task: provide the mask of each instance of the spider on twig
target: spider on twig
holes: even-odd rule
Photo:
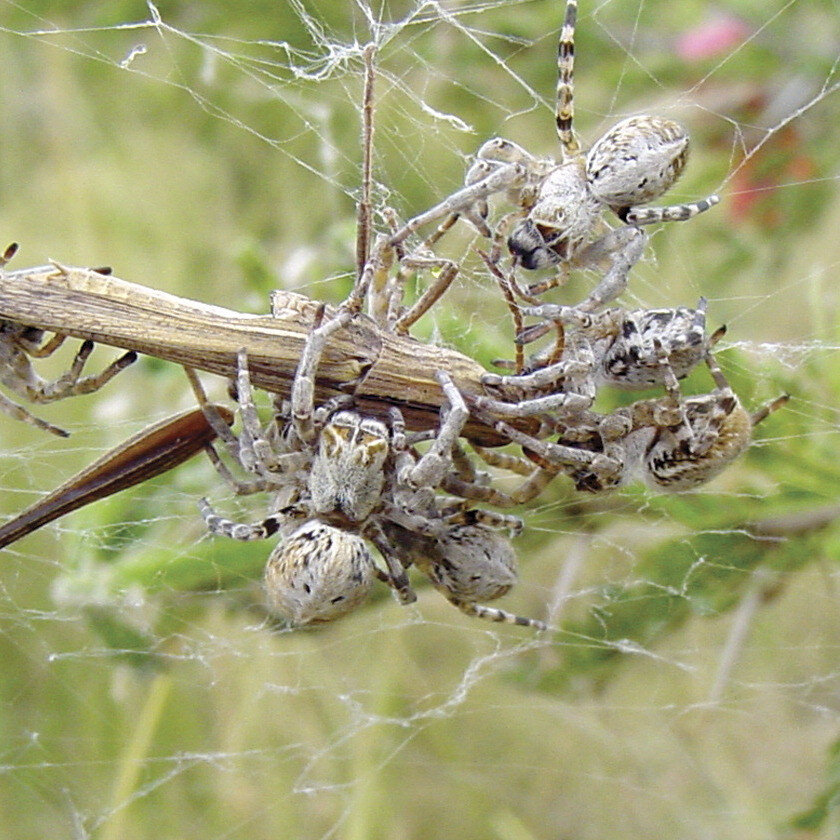
[[[405,569],[413,563],[423,570],[452,603],[473,616],[545,629],[544,623],[478,604],[477,600],[497,598],[509,590],[516,576],[514,555],[508,541],[492,529],[521,530],[520,519],[484,510],[466,510],[462,501],[442,499],[434,493],[451,473],[467,485],[483,479],[460,466],[452,454],[468,414],[466,404],[447,374],[439,372],[437,377],[447,399],[438,430],[425,454],[417,454],[406,435],[401,413],[393,408],[387,423],[351,410],[352,397],[339,397],[315,408],[313,378],[330,335],[347,325],[353,314],[344,309],[322,324],[323,307],[311,330],[293,384],[289,403],[278,402],[273,420],[263,429],[255,410],[245,351],[240,352],[236,387],[242,426],[239,438],[221,421],[213,427],[240,465],[257,477],[251,482],[232,482],[238,492],[271,491],[271,514],[261,522],[245,525],[218,516],[204,499],[200,507],[211,532],[242,540],[264,539],[278,533],[281,538],[266,566],[266,584],[271,604],[295,625],[328,622],[350,611],[365,598],[376,577],[392,587],[403,604],[415,600]],[[212,423],[214,408],[208,404],[195,375],[191,374],[197,396]],[[385,560],[386,570],[378,568],[365,541],[373,544]],[[221,473],[230,479],[228,470],[215,458]]]
[[[5,319],[0,319],[0,383],[34,403],[46,403],[72,396],[95,392],[136,360],[137,354],[131,351],[124,354],[96,375],[82,377],[83,367],[95,347],[92,341],[83,342],[67,371],[53,381],[44,380],[34,369],[31,360],[48,357],[62,345],[66,337],[57,333],[44,343],[44,330]],[[4,395],[0,394],[0,411],[58,436],[67,437],[68,432],[41,419]],[[18,251],[17,243],[11,243],[0,256],[1,272]],[[96,269],[102,273],[107,273],[108,269]]]

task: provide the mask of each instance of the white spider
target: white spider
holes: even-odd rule
[[[540,316],[560,325],[559,344],[532,356],[521,372],[510,375],[486,373],[481,380],[496,395],[474,397],[476,406],[502,416],[529,416],[560,408],[569,416],[589,408],[602,385],[630,390],[661,386],[683,378],[704,359],[707,351],[726,332],[723,327],[707,338],[705,334],[706,299],[701,297],[696,309],[681,307],[667,309],[627,310],[615,308],[589,315],[577,308],[550,304],[522,308],[523,314]],[[516,343],[521,346],[543,335],[552,326],[539,324],[519,331]],[[495,365],[515,369],[516,363],[500,360]]]
[[[516,578],[512,547],[494,528],[522,529],[520,519],[480,510],[465,511],[463,501],[453,504],[434,493],[449,475],[461,475],[466,486],[483,479],[462,464],[456,441],[468,416],[466,404],[447,374],[440,372],[437,377],[446,397],[439,428],[426,451],[420,456],[406,438],[402,415],[393,408],[386,422],[347,408],[353,397],[338,397],[315,409],[314,382],[320,358],[331,335],[348,324],[353,313],[343,309],[321,324],[322,307],[307,341],[292,385],[290,403],[277,405],[275,420],[264,430],[255,411],[245,350],[239,353],[237,388],[243,430],[239,438],[214,421],[212,407],[207,406],[208,419],[242,466],[257,477],[252,483],[234,483],[238,492],[271,491],[271,514],[259,524],[239,524],[216,515],[205,499],[200,505],[210,531],[240,540],[263,539],[278,533],[280,540],[267,561],[266,582],[271,605],[294,625],[328,622],[346,613],[364,600],[376,577],[391,586],[404,604],[416,600],[405,570],[414,562],[453,603],[471,615],[544,629],[543,623],[477,604],[477,599],[501,597]],[[385,562],[385,571],[375,564],[368,543],[376,547]],[[481,585],[482,575],[497,583]],[[206,407],[204,395],[198,388],[199,401]]]
[[[484,524],[470,522],[468,510],[464,523],[454,522],[442,536],[435,538],[422,536],[413,531],[390,524],[388,530],[393,540],[400,545],[402,559],[413,564],[427,575],[437,590],[449,601],[467,614],[495,621],[509,622],[512,618],[502,610],[482,605],[478,602],[494,600],[506,594],[517,581],[517,558],[510,541],[496,530]],[[542,622],[514,616],[512,622],[540,629],[546,629]]]
[[[637,402],[606,415],[583,411],[564,421],[555,419],[553,426],[558,435],[556,442],[538,439],[522,432],[501,420],[495,424],[497,429],[522,446],[528,458],[553,474],[564,472],[572,477],[578,490],[598,492],[639,479],[658,491],[680,491],[696,488],[714,477],[749,447],[754,427],[790,399],[783,395],[752,414],[746,411],[732,390],[708,348],[704,357],[716,387],[707,395],[682,398],[677,381],[669,365],[663,362],[663,376],[667,396]]]
[[[641,389],[664,384],[665,364],[677,379],[682,379],[703,360],[708,346],[712,345],[725,333],[722,327],[707,340],[705,333],[707,300],[701,297],[695,310],[685,307],[657,309],[626,310],[615,308],[589,315],[576,308],[547,304],[537,307],[523,307],[522,314],[542,317],[565,325],[569,345],[587,344],[591,351],[595,387],[606,385],[623,389]],[[538,325],[535,331],[525,330],[517,336],[517,344],[523,344],[532,340],[545,327]]]
[[[467,217],[485,237],[499,238],[512,223],[507,245],[518,263],[529,269],[548,267],[559,263],[592,266],[607,258],[612,263],[605,278],[583,306],[590,312],[619,295],[626,285],[628,272],[641,255],[646,237],[638,227],[659,222],[687,220],[719,203],[716,194],[695,203],[649,208],[639,206],[663,195],[677,181],[686,164],[689,141],[686,131],[672,120],[646,115],[623,119],[584,153],[573,132],[573,85],[574,37],[578,0],[567,0],[565,16],[559,39],[556,126],[562,152],[562,160],[535,157],[519,145],[503,138],[493,138],[482,145],[466,175],[466,186],[426,212],[410,220],[389,238],[386,245],[394,247],[423,225],[447,215]],[[487,223],[487,197],[502,191],[519,210],[504,217],[493,229]],[[605,209],[612,211],[627,225],[597,236]],[[555,277],[528,290],[534,295],[558,284],[562,278]]]
[[[40,377],[33,367],[31,360],[49,356],[59,348],[66,337],[58,333],[43,344],[44,330],[0,318],[0,382],[16,393],[35,403],[46,403],[72,396],[91,393],[99,389],[118,373],[136,360],[137,354],[132,351],[126,353],[98,374],[82,377],[83,368],[94,347],[93,341],[84,341],[67,371],[55,380],[47,381]],[[68,432],[39,418],[4,395],[0,393],[0,411],[56,435],[67,436]],[[0,271],[2,271],[18,250],[17,243],[12,243],[0,257]]]

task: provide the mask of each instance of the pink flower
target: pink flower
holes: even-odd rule
[[[745,22],[737,18],[725,15],[721,15],[710,19],[696,27],[685,32],[677,39],[676,50],[678,55],[686,62],[697,62],[727,52],[739,44],[750,34],[751,30]]]

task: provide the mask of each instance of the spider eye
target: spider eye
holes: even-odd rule
[[[556,264],[563,258],[557,249],[558,243],[565,252],[565,241],[560,241],[552,247],[547,242],[543,231],[529,219],[524,219],[514,228],[508,238],[508,247],[511,253],[518,258],[521,265],[526,269],[530,270],[548,267]]]

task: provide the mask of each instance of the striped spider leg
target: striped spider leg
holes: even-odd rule
[[[126,353],[97,374],[83,377],[83,368],[94,348],[92,340],[83,342],[68,370],[56,379],[48,382],[39,376],[32,364],[32,359],[45,358],[55,352],[63,343],[65,336],[58,333],[44,343],[44,330],[0,318],[0,382],[17,394],[34,403],[46,403],[72,396],[91,393],[98,390],[117,374],[135,361],[138,355],[132,351]],[[66,437],[68,432],[41,419],[4,395],[0,394],[0,411],[58,436]],[[17,243],[11,243],[0,257],[0,271],[2,271],[18,250]]]

